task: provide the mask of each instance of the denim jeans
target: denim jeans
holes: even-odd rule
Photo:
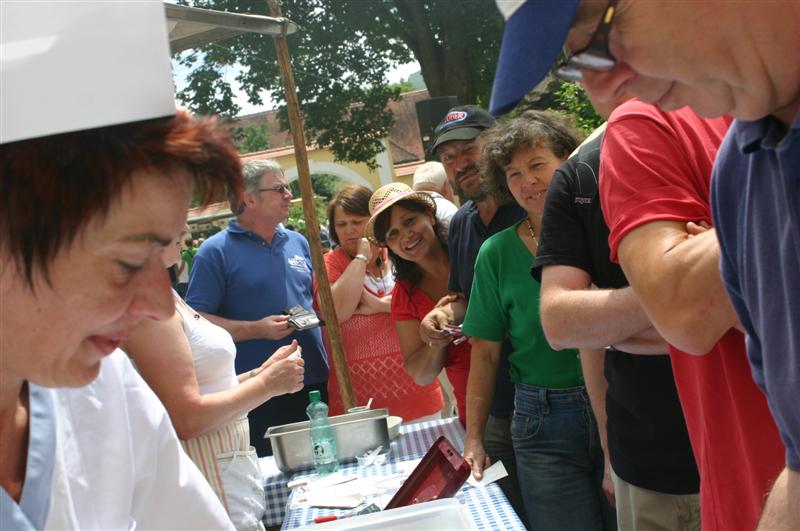
[[[517,463],[518,478],[529,523],[531,529],[546,531],[572,531],[616,529],[616,515],[602,492],[604,461],[596,425],[585,388],[549,389],[517,383],[514,414],[512,418],[511,431]]]

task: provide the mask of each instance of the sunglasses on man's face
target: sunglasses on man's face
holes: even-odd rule
[[[583,70],[602,72],[612,70],[616,64],[616,60],[610,52],[608,46],[609,35],[616,10],[617,0],[610,0],[607,6],[603,16],[588,45],[570,56],[566,49],[561,53],[563,58],[556,72],[557,77],[565,81],[579,81],[583,79]]]
[[[291,191],[291,189],[288,185],[284,184],[280,184],[275,186],[267,188],[261,188],[256,191],[259,192],[264,192],[269,191],[278,193],[282,195],[286,193]]]

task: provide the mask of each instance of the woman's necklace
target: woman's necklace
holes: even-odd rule
[[[536,236],[531,222],[529,217],[527,217],[526,220],[527,225],[532,239],[536,247],[538,248],[538,240]]]

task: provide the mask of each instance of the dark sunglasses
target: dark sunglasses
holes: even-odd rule
[[[566,52],[556,72],[556,76],[565,81],[580,81],[583,77],[583,70],[603,72],[611,70],[616,64],[616,60],[610,52],[608,46],[609,36],[616,10],[617,0],[610,0],[603,16],[588,45],[570,56]]]

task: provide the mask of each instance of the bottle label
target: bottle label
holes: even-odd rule
[[[317,464],[327,464],[336,460],[336,456],[335,441],[328,439],[314,441],[313,450],[314,462]]]

